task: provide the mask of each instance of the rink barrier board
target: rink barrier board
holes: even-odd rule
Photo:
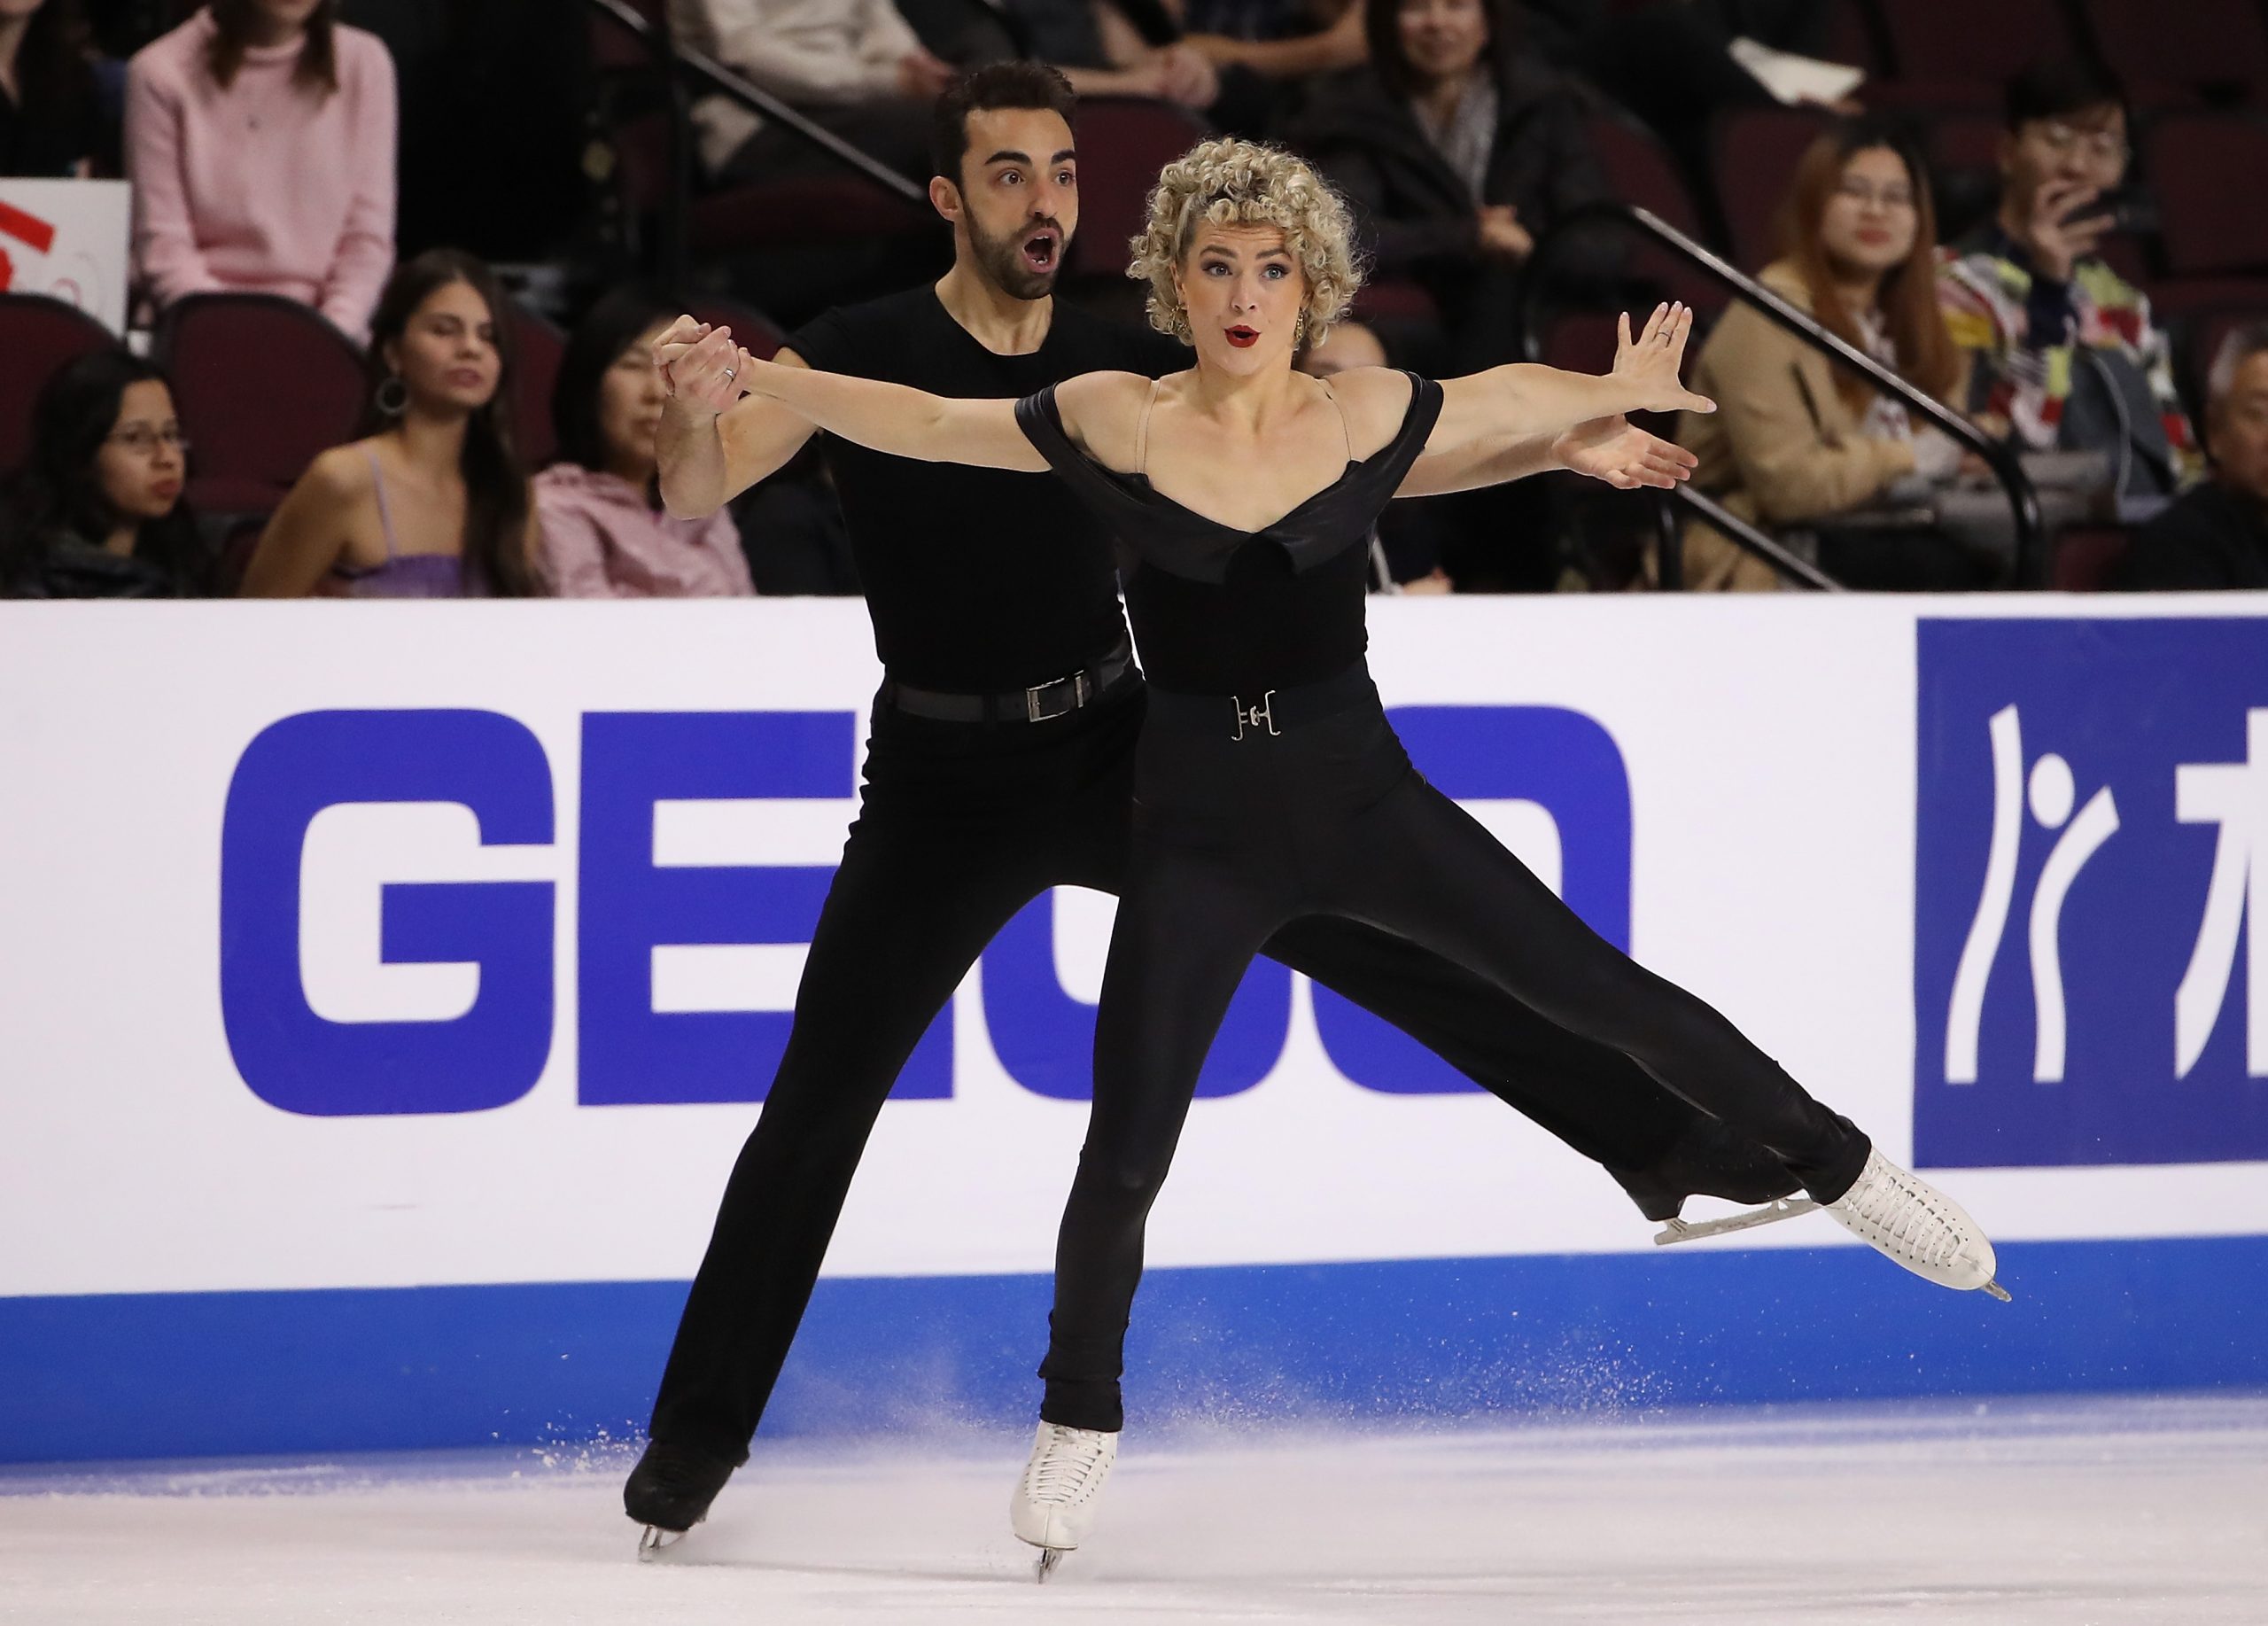
[[[1931,1288],[1857,1248],[1153,1270],[1145,1281],[1129,1350],[1128,1406],[1132,1421],[1344,1422],[1634,1412],[1697,1404],[2268,1385],[2268,1237],[2009,1244],[1999,1255],[2013,1304]],[[641,1431],[687,1286],[676,1281],[0,1298],[0,1461],[28,1462],[583,1443],[628,1438]],[[1022,1426],[1034,1412],[1050,1283],[1045,1274],[823,1280],[763,1428],[765,1437],[912,1435]]]

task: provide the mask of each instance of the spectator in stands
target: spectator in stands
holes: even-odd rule
[[[2214,478],[2191,489],[2138,534],[2113,575],[2113,586],[2140,590],[2268,588],[2268,322],[2257,322],[2230,333],[2215,357],[2209,379],[2206,420]]]
[[[2025,450],[2101,450],[2110,456],[2122,495],[2169,494],[2200,474],[2202,463],[2174,385],[2167,336],[2153,324],[2146,296],[2118,276],[2096,252],[2117,222],[2112,203],[2130,160],[2127,113],[2117,82],[2084,63],[2050,62],[2026,70],[2008,88],[2000,159],[2002,191],[1995,217],[1953,247],[1939,289],[1955,339],[1972,362],[1966,407],[1980,424]]]
[[[1008,0],[1011,9],[1024,25],[1031,55],[1058,67],[1080,96],[1122,95],[1166,100],[1201,112],[1212,106],[1222,92],[1219,73],[1205,55],[1183,41],[1176,20],[1158,0]]]
[[[723,509],[698,521],[673,518],[663,510],[657,483],[656,436],[667,392],[649,347],[676,313],[656,297],[627,289],[602,299],[577,328],[564,352],[554,393],[553,414],[562,458],[535,478],[534,494],[542,541],[537,571],[549,592],[559,597],[673,597],[749,595],[755,590],[732,517]]]
[[[391,59],[376,36],[337,22],[338,0],[215,0],[136,55],[129,65],[126,132],[128,170],[136,190],[135,250],[138,275],[160,307],[195,292],[223,291],[276,293],[310,305],[360,341],[393,258],[397,94]]]
[[[1518,358],[1514,288],[1538,237],[1573,207],[1609,195],[1604,170],[1586,136],[1584,94],[1520,48],[1512,15],[1490,0],[1364,0],[1370,62],[1320,90],[1288,136],[1340,186],[1356,207],[1379,280],[1410,279],[1421,284],[1443,313],[1439,331],[1407,324],[1384,324],[1381,334],[1398,362],[1427,372],[1461,371]],[[1602,237],[1596,250],[1559,261],[1570,279],[1594,280],[1619,265],[1612,240]]]
[[[674,29],[686,46],[712,56],[881,160],[909,174],[920,173],[925,150],[928,108],[952,77],[955,69],[931,52],[890,0],[680,0],[670,7]],[[793,139],[765,129],[758,117],[722,97],[709,97],[694,108],[704,165],[714,175],[738,180],[808,166],[815,160]]]
[[[1681,440],[1700,457],[1694,484],[1743,517],[1773,526],[1813,525],[1878,501],[1908,480],[1949,481],[1961,461],[1957,445],[1933,427],[1914,424],[1906,408],[1744,305],[1736,304],[1721,317],[1696,364],[1693,387],[1718,401],[1715,416],[1686,418]],[[1937,302],[1933,213],[1924,166],[1907,138],[1891,125],[1862,119],[1825,131],[1802,157],[1783,217],[1783,257],[1760,273],[1763,284],[1931,396],[1948,400],[1957,392],[1961,362]],[[1821,539],[1820,565],[1851,586],[1882,588],[1948,588],[1982,585],[1988,571],[1954,540],[1924,526],[1841,531]],[[1683,554],[1689,588],[1762,589],[1778,586],[1777,573],[1713,530],[1690,528]]]
[[[509,328],[498,319],[503,299],[487,267],[455,251],[435,249],[404,264],[388,282],[374,317],[369,357],[371,392],[361,440],[321,454],[275,513],[246,567],[241,590],[245,596],[298,597],[314,595],[388,598],[527,595],[536,591],[533,507],[511,430]]]
[[[58,370],[42,390],[33,413],[31,455],[0,501],[0,590],[10,596],[50,598],[190,597],[207,590],[210,562],[183,499],[187,449],[165,375],[156,367],[121,350],[105,349],[80,357]]]
[[[0,176],[88,177],[104,159],[115,163],[116,135],[103,116],[93,60],[76,0],[0,0]]]

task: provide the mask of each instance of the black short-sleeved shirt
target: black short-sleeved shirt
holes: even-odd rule
[[[836,484],[883,664],[895,679],[918,687],[957,693],[999,693],[1045,681],[1084,666],[1111,649],[1123,630],[1111,538],[1103,522],[1055,476],[932,463],[889,456],[828,435],[822,445]],[[967,399],[1017,399],[1083,372],[1116,370],[1157,377],[1189,365],[1187,349],[1157,333],[1101,319],[1057,301],[1046,341],[1029,355],[995,355],[951,318],[928,284],[904,293],[825,314],[793,336],[788,346],[813,368],[908,385],[934,394]]]

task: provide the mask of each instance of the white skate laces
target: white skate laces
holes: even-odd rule
[[[1042,1422],[1038,1425],[1030,1457],[1012,1499],[1012,1526],[1018,1539],[1042,1549],[1038,1575],[1045,1580],[1062,1552],[1076,1549],[1093,1527],[1100,1491],[1117,1457],[1119,1435]]]
[[[1926,1181],[1871,1151],[1863,1171],[1843,1197],[1823,1206],[1845,1227],[1909,1271],[1939,1285],[1960,1290],[1984,1290],[2005,1303],[2011,1296],[1995,1281],[1996,1256],[1992,1243],[1959,1204]]]

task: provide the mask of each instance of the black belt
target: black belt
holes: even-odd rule
[[[1131,650],[1123,638],[1108,655],[1069,674],[1021,689],[993,694],[958,694],[916,688],[886,678],[878,692],[878,701],[914,716],[954,722],[1044,721],[1067,715],[1093,702],[1119,683],[1134,668]]]
[[[1206,696],[1170,693],[1152,685],[1147,698],[1149,715],[1169,726],[1209,733],[1216,728],[1232,741],[1276,736],[1359,706],[1379,704],[1376,689],[1365,664],[1360,662],[1329,679],[1307,684],[1267,689],[1255,695]]]

